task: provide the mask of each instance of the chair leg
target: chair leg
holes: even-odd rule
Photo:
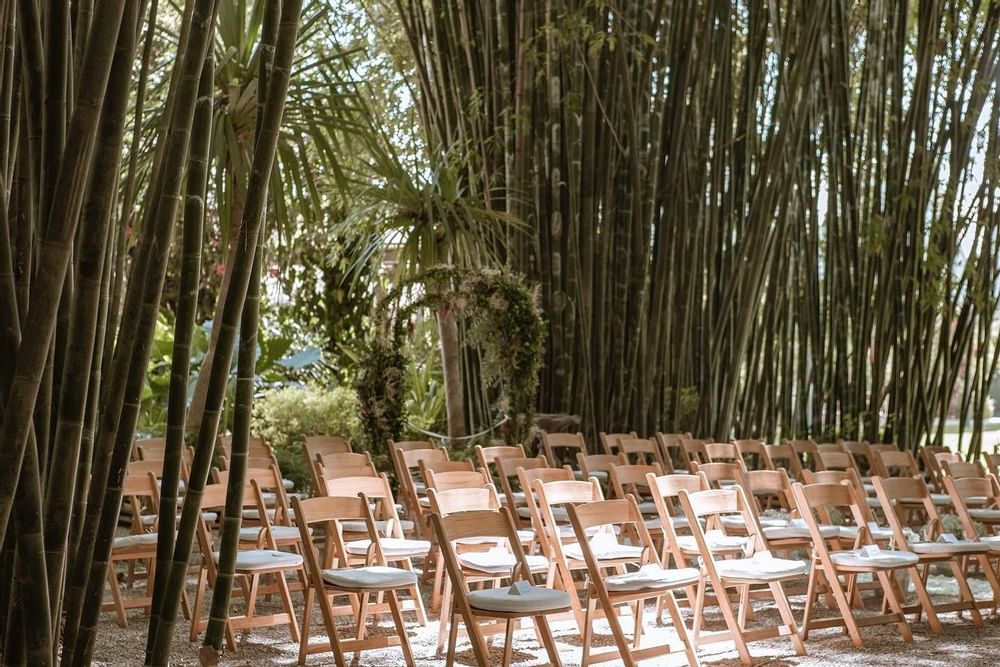
[[[910,570],[918,598],[923,609],[926,613],[929,626],[931,630],[934,634],[943,634],[943,629],[923,581],[918,574],[916,566],[909,569]],[[899,600],[902,601],[902,595]]]
[[[683,646],[689,667],[699,667],[700,663],[697,654],[696,648],[690,637],[678,604],[672,591],[668,591],[665,595],[659,597],[672,619],[674,627]]]
[[[207,572],[205,568],[200,568],[199,577],[196,590],[194,605],[192,612],[191,626],[190,630],[189,641],[194,642],[197,640],[201,627],[201,614],[204,601],[205,589],[207,581]]]
[[[586,667],[589,663],[589,658],[592,636],[592,626],[596,609],[596,600],[593,598],[588,599],[584,625],[582,634],[583,640],[582,655],[582,659],[581,663],[582,667]]]
[[[794,617],[782,584],[781,582],[775,582],[770,584],[771,592],[783,621],[790,631],[790,640],[797,655],[801,656],[806,654],[806,652],[800,632],[796,625]]]
[[[457,638],[458,621],[449,610],[448,625],[448,651],[446,661],[446,667],[451,667],[454,663],[455,653]]]
[[[314,592],[312,587],[306,582],[307,587],[305,591],[304,599],[304,614],[300,640],[300,647],[298,661],[299,666],[304,666],[307,658],[311,623],[311,619],[313,611],[313,600]]]
[[[703,576],[698,582],[694,606],[693,617],[693,626],[692,633],[695,646],[699,645],[699,639],[703,617],[703,611],[707,585],[706,580]]]
[[[440,618],[436,654],[439,655],[443,652],[446,634],[454,623],[452,608],[452,603],[451,584],[450,577],[446,577],[443,583],[443,587],[439,618]]]
[[[883,586],[884,594],[893,613],[899,615],[900,620],[897,624],[902,639],[907,642],[912,642],[912,633],[902,607],[902,599],[899,594],[899,586],[896,580],[893,572],[878,571],[876,574]],[[915,576],[916,574],[916,568],[911,568]]]
[[[543,644],[549,657],[551,667],[561,667],[561,662],[558,651],[553,638],[547,617],[543,615],[539,615],[534,618],[534,623],[536,628],[536,632],[540,635]]]
[[[619,617],[613,609],[606,609],[606,620],[609,625],[616,642],[624,667],[635,667],[636,663],[632,656],[628,641],[622,629]]]
[[[393,590],[387,592],[387,597],[393,619],[400,641],[400,645],[403,655],[404,663],[409,667],[413,667],[414,661],[408,636],[406,630],[401,611],[397,591]]]
[[[279,572],[275,574],[280,597],[282,601],[282,605],[289,616],[289,626],[291,637],[293,642],[299,641],[300,637],[299,627],[287,581],[284,572]]]
[[[720,584],[717,588],[713,582],[713,590],[719,606],[732,636],[743,665],[752,665],[752,658],[750,654],[737,619],[733,611],[732,604],[726,591],[725,586]]]
[[[962,567],[957,560],[954,559],[948,562],[954,574],[959,587],[960,599],[970,604],[969,612],[975,626],[979,628],[985,627],[977,606],[975,598],[968,583],[965,573],[965,568]]]
[[[514,624],[512,623],[510,618],[505,620],[505,632],[502,663],[503,667],[509,667],[511,663],[513,642],[513,638]]]
[[[363,640],[366,633],[366,623],[368,615],[368,606],[370,597],[370,593],[362,593],[360,596],[360,610],[356,620],[356,626],[355,635],[358,640]],[[360,658],[360,652],[355,656]]]
[[[818,576],[821,571],[820,567],[814,561],[810,570],[807,586],[807,590],[801,630],[802,636],[804,641],[808,639],[811,617],[813,608],[817,595]]]
[[[119,627],[124,628],[128,627],[126,611],[124,605],[124,601],[117,581],[115,565],[113,561],[108,567],[107,574],[108,583],[111,589],[112,598],[118,620]]]

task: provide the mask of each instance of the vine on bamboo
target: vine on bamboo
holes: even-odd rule
[[[481,374],[486,385],[500,391],[492,409],[497,420],[508,417],[503,433],[507,442],[523,442],[529,435],[533,420],[539,375],[543,361],[545,327],[538,305],[536,292],[525,283],[523,277],[504,271],[486,269],[475,271],[440,265],[394,287],[379,304],[376,315],[377,326],[363,353],[355,386],[359,402],[359,412],[366,439],[374,457],[385,453],[387,440],[401,438],[405,422],[406,365],[410,361],[404,351],[411,315],[421,308],[450,309],[467,320],[467,341],[481,350]],[[402,297],[417,285],[423,286],[423,295],[403,304]]]

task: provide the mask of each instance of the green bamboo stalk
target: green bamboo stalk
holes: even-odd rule
[[[171,378],[168,397],[166,444],[159,513],[161,525],[170,525],[175,522],[183,449],[185,445],[185,423],[192,343],[196,321],[201,267],[201,257],[210,156],[215,72],[214,60],[210,55],[203,68],[192,135],[192,147],[188,166],[180,281],[171,367]],[[174,531],[163,531],[157,542],[157,567],[152,598],[151,632],[158,624],[175,538]]]
[[[235,339],[235,329],[242,310],[252,270],[258,236],[266,203],[266,188],[275,156],[289,80],[302,4],[301,0],[285,0],[282,5],[272,71],[268,83],[258,140],[255,144],[243,220],[241,240],[243,250],[229,270],[232,274],[222,320],[216,324],[220,327],[218,343],[214,352],[213,373],[206,402],[205,417],[202,421],[181,517],[167,591],[162,607],[160,627],[156,629],[152,655],[146,664],[165,665],[168,659],[174,624],[193,543],[196,524],[199,519],[201,498],[208,474],[218,428],[219,414],[226,388]]]

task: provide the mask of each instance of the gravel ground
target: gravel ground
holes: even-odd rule
[[[944,635],[932,635],[925,623],[912,624],[914,640],[911,644],[901,641],[894,626],[879,626],[861,629],[866,644],[863,649],[853,649],[848,638],[835,629],[813,632],[806,644],[808,656],[796,656],[787,640],[762,641],[749,645],[756,665],[792,666],[847,665],[896,665],[908,667],[958,665],[966,667],[1000,665],[997,646],[1000,639],[1000,618],[986,618],[986,628],[977,629],[967,620],[950,613],[941,615]],[[110,613],[105,615],[98,634],[95,661],[97,665],[141,665],[147,624],[140,612],[134,611],[129,615],[129,629],[119,628]],[[260,665],[293,665],[297,663],[298,644],[291,641],[287,629],[279,627],[255,630],[242,640],[237,651],[223,655],[222,664],[227,666]],[[411,614],[407,614],[409,638],[417,665],[429,667],[445,665],[444,659],[435,655],[438,622],[435,615],[422,629]],[[579,665],[581,657],[580,636],[574,622],[564,621],[552,624],[564,666]],[[529,629],[515,634],[514,660],[517,665],[545,665],[546,658]],[[197,644],[188,643],[189,624],[181,619],[178,623],[172,651],[172,665],[198,665]],[[699,649],[702,664],[723,667],[737,667],[740,663],[731,643],[721,643]],[[394,666],[402,663],[399,649],[364,652],[360,665]],[[651,605],[645,616],[646,642],[659,642],[677,637],[668,625],[657,627]],[[755,605],[757,618],[749,627],[777,624],[778,616],[764,600]],[[935,597],[956,591],[954,579],[944,576],[932,576],[930,586]],[[459,660],[462,664],[475,665],[469,644],[459,641]],[[594,645],[608,645],[611,641],[606,624],[599,623]],[[721,614],[710,608],[706,615],[707,629],[722,628]],[[307,665],[333,665],[330,654],[317,654],[309,658]],[[989,590],[984,581],[972,579],[977,597],[989,597]],[[682,655],[655,661],[657,665],[685,665]],[[801,618],[804,597],[792,597],[791,601],[797,618]],[[314,626],[310,634],[316,642],[324,637],[323,630]],[[258,606],[258,614],[278,606],[266,603]],[[301,621],[302,594],[294,594]],[[387,614],[382,625],[392,630]]]

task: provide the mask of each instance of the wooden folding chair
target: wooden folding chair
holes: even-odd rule
[[[689,468],[691,464],[702,464],[709,463],[710,459],[706,450],[706,441],[702,439],[689,439],[681,441],[681,445],[686,459],[686,464]]]
[[[535,585],[529,563],[521,547],[509,510],[497,511],[480,511],[455,513],[444,517],[437,514],[431,514],[431,522],[438,542],[441,546],[452,589],[451,612],[447,666],[454,664],[459,619],[463,620],[478,665],[496,664],[489,655],[480,624],[481,620],[502,621],[505,625],[505,640],[502,663],[505,667],[510,664],[515,626],[512,621],[531,617],[535,631],[546,650],[552,665],[562,665],[551,633],[547,616],[568,611],[571,596],[563,592]],[[504,540],[513,557],[509,563],[511,585],[470,591],[467,579],[468,573],[453,546],[458,540],[489,538]]]
[[[877,521],[873,510],[881,510],[881,505],[877,498],[868,495],[868,489],[874,494],[874,486],[863,484],[856,469],[843,471],[828,470],[813,472],[806,469],[803,474],[803,483],[807,485],[818,484],[832,484],[836,485],[846,482],[851,486],[860,502],[862,500],[861,509],[869,535],[878,544],[890,544],[893,539],[893,533],[891,528]],[[844,525],[838,525],[843,542],[853,544],[857,538],[860,526],[852,523]],[[818,508],[818,512],[822,521],[821,525],[832,525],[831,516],[824,508]]]
[[[683,469],[687,466],[688,460],[683,447],[683,441],[692,438],[691,433],[669,433],[657,432],[655,438],[661,452],[661,457],[665,466],[665,470],[672,472],[679,466]]]
[[[757,514],[758,523],[761,527],[761,533],[769,549],[782,553],[787,554],[799,549],[812,549],[812,534],[806,522],[800,517],[792,495],[791,481],[784,469],[768,470],[738,471],[738,482],[753,509]],[[840,540],[841,536],[840,526],[820,524],[820,535],[826,540]],[[784,511],[788,518],[761,516],[765,509],[779,509]],[[766,507],[761,503],[762,499],[773,503],[772,507]],[[725,517],[722,524],[733,529]]]
[[[762,440],[750,439],[738,439],[733,441],[739,456],[743,460],[744,466],[747,470],[766,469],[773,469],[775,468],[768,458],[765,449],[766,445]]]
[[[542,432],[541,437],[541,452],[552,465],[572,464],[579,454],[588,454],[586,443],[582,433],[550,433]]]
[[[535,529],[551,567],[548,582],[569,593],[574,618],[580,631],[584,630],[585,612],[579,593],[572,573],[586,569],[586,564],[578,550],[569,552],[565,548],[576,541],[575,531],[570,525],[566,505],[587,503],[605,499],[595,478],[588,481],[567,480],[544,482],[537,478],[532,484],[532,499],[536,504],[533,510],[537,512],[538,522]]]
[[[273,449],[262,438],[255,436],[250,436],[248,446],[248,456],[252,458],[267,458],[274,454]],[[228,458],[231,452],[232,438],[231,434],[217,435],[217,445],[216,452],[221,456]]]
[[[503,496],[500,501],[511,509],[519,527],[525,527],[525,519],[530,516],[527,507],[525,495],[528,490],[514,484],[518,477],[518,469],[522,468],[528,470],[550,468],[548,460],[544,455],[535,457],[494,459]]]
[[[316,460],[317,455],[348,453],[352,453],[352,449],[351,444],[347,438],[342,436],[327,436],[316,435],[304,437],[303,450],[308,461]]]
[[[589,455],[582,453],[578,453],[577,458],[580,474],[578,478],[584,480],[594,477],[607,489],[608,483],[610,479],[610,467],[614,465],[624,465],[628,463],[622,453],[614,455],[602,454]]]
[[[744,470],[742,459],[732,462],[717,462],[700,464],[692,462],[690,465],[692,474],[699,474],[703,475],[711,488],[721,488],[737,484],[739,472]]]
[[[376,477],[337,478],[326,482],[325,495],[329,497],[356,497],[360,492],[369,500],[373,523],[379,536],[383,555],[387,563],[408,571],[415,571],[414,559],[423,559],[427,564],[433,544],[427,540],[406,538],[406,530],[412,527],[412,522],[404,522],[399,516],[389,480],[384,473]],[[358,564],[366,557],[370,546],[367,523],[345,520],[340,523],[348,565]],[[427,625],[427,616],[419,588],[414,586],[407,590],[412,599],[412,603],[401,602],[401,611],[413,611],[420,625]]]
[[[166,439],[161,437],[152,438],[137,439],[133,442],[132,457],[133,460],[163,460],[165,455],[166,443]]]
[[[919,451],[919,461],[921,468],[919,471],[933,488],[938,489],[943,488],[939,485],[941,482],[941,469],[936,455],[942,453],[951,453],[950,447],[942,446],[922,446]]]
[[[525,458],[526,456],[523,445],[517,444],[515,445],[504,445],[483,447],[479,445],[475,446],[476,459],[480,467],[484,468],[495,483],[499,484],[498,471],[496,464],[496,459],[511,458]]]
[[[987,559],[1000,559],[1000,536],[995,532],[1000,524],[1000,485],[992,474],[984,477],[968,477],[960,478],[951,476],[945,477],[944,484],[953,501],[954,510],[962,525],[964,538],[968,540],[979,540],[990,548]],[[993,590],[993,601],[979,601],[980,608],[992,606],[995,616],[1000,599],[1000,560],[988,567],[980,568]],[[977,523],[986,527],[986,534],[980,537],[977,528]]]
[[[623,454],[628,462],[645,465],[657,464],[663,469],[664,466],[659,447],[655,440],[643,438],[632,438],[620,437],[618,440],[618,453]]]
[[[582,666],[619,659],[628,667],[643,661],[679,652],[685,653],[689,665],[700,665],[673,591],[694,586],[701,579],[698,569],[665,569],[657,556],[654,544],[634,497],[622,499],[598,501],[582,505],[570,505],[567,509],[577,539],[576,543],[587,566],[587,608],[583,633]],[[661,600],[669,612],[681,643],[679,647],[664,643],[640,648],[644,605],[650,599]],[[599,604],[615,638],[615,648],[592,654],[593,627]],[[628,641],[616,613],[616,607],[626,605],[632,607],[635,621],[632,642]],[[618,544],[612,526],[618,526],[621,534],[629,533],[638,536],[637,544],[625,546]],[[638,566],[637,572],[625,572],[624,565]],[[601,532],[591,536],[593,528],[600,528]],[[631,554],[638,549],[638,555]]]
[[[650,473],[655,476],[663,475],[663,470],[658,461],[650,464],[632,464],[611,466],[610,472],[611,486],[615,497],[620,499],[630,495],[635,499],[642,514],[648,516],[657,514],[657,508],[652,499],[652,494],[648,484],[647,477]]]
[[[983,453],[983,458],[986,464],[988,470],[992,475],[996,476],[1000,475],[1000,454]]]
[[[299,628],[285,575],[297,573],[303,568],[303,556],[275,549],[242,549],[237,552],[234,574],[243,594],[246,606],[242,615],[228,615],[226,630],[227,644],[230,650],[236,650],[235,631],[278,625],[288,625],[292,641],[299,641]],[[218,562],[219,554],[216,550],[216,540],[209,522],[212,511],[221,515],[220,526],[226,526],[227,517],[222,516],[226,505],[227,485],[217,483],[206,485],[201,498],[201,514],[198,524],[198,538],[202,558],[195,598],[190,634],[191,641],[195,641],[199,633],[208,625],[208,621],[201,619],[201,611],[206,595],[206,585],[214,587],[218,577]],[[256,615],[256,604],[259,594],[268,594],[277,591],[283,612],[265,615]],[[251,499],[252,487],[248,485],[244,487],[243,507],[252,506],[264,514],[266,509],[257,499]],[[261,588],[261,580],[273,577],[274,585]]]
[[[922,583],[925,587],[932,565],[943,564],[950,568],[956,580],[959,591],[959,598],[956,602],[934,604],[934,612],[969,612],[975,625],[983,628],[982,619],[965,574],[968,558],[977,561],[983,568],[990,569],[990,564],[986,556],[990,550],[989,546],[976,540],[961,539],[953,534],[944,532],[937,509],[930,496],[930,492],[924,480],[920,479],[874,477],[873,482],[884,512],[893,531],[896,544],[918,555]],[[926,541],[908,541],[904,529],[904,502],[911,503],[915,499],[919,499],[929,520]],[[941,632],[936,616],[928,617],[932,630]],[[916,612],[919,621],[922,608],[918,605],[913,608],[903,610]]]
[[[924,479],[911,452],[894,451],[892,452],[883,452],[878,454],[886,478],[897,478]],[[934,491],[929,494],[934,505],[947,506],[951,504],[951,500],[948,494]],[[923,505],[917,498],[903,500],[905,507],[915,513],[921,512]],[[935,474],[940,476],[941,472],[939,465]]]
[[[437,449],[436,445],[431,441],[427,440],[399,441],[394,441],[390,439],[388,442],[388,448],[390,452],[401,451],[410,451],[418,449]]]
[[[805,655],[805,649],[783,587],[784,583],[802,578],[806,571],[806,563],[776,558],[768,551],[755,515],[742,489],[737,486],[730,489],[713,489],[691,493],[682,489],[677,496],[686,516],[703,565],[695,600],[693,636],[695,645],[733,640],[742,664],[751,665],[752,659],[747,646],[748,642],[788,636],[797,655]],[[735,558],[724,558],[722,553],[711,544],[706,530],[721,524],[722,515],[739,514],[743,519],[746,542]],[[746,621],[751,609],[751,590],[752,586],[765,587],[777,606],[782,624],[754,630],[746,630]],[[712,588],[728,629],[716,632],[700,632],[708,585]],[[729,589],[738,590],[739,608],[735,613]]]
[[[112,593],[112,602],[102,604],[101,611],[116,611],[118,624],[121,628],[128,628],[127,611],[133,609],[147,610],[151,608],[152,583],[155,576],[156,554],[158,532],[148,532],[145,528],[150,527],[155,531],[158,527],[155,521],[149,526],[144,526],[142,506],[146,504],[154,508],[159,506],[159,497],[155,474],[147,471],[127,474],[123,483],[122,492],[123,498],[127,499],[132,511],[130,535],[116,537],[113,542],[109,565],[107,569],[107,580]],[[140,598],[130,598],[126,600],[122,595],[117,577],[116,563],[127,563],[129,567],[129,582],[133,581],[133,565],[144,561],[146,568],[146,594]]]
[[[918,556],[910,551],[882,549],[872,538],[863,504],[852,484],[846,480],[838,484],[793,484],[793,492],[800,514],[806,521],[813,535],[812,569],[810,573],[806,606],[802,626],[804,639],[814,629],[836,627],[845,628],[854,646],[860,648],[863,644],[859,627],[895,623],[904,641],[912,641],[912,633],[903,608],[905,595],[894,575],[898,571],[904,570],[910,573],[920,599],[933,622],[937,623],[929,597],[917,570]],[[831,551],[822,537],[816,511],[828,512],[831,507],[849,513],[858,529],[852,549]],[[865,573],[877,581],[883,597],[882,612],[873,616],[856,616],[851,602],[856,599],[858,577]],[[825,590],[830,592],[840,616],[820,619],[813,618],[815,601]],[[847,581],[841,584],[841,576]]]
[[[818,456],[819,452],[817,444],[811,439],[800,439],[798,440],[785,440],[784,444],[789,445],[795,452],[799,459],[801,468],[813,471],[820,471],[824,470],[823,465]]]
[[[361,453],[349,453],[317,454],[316,459],[312,464],[317,495],[323,495],[324,481],[344,477],[373,477],[379,474],[368,452]]]
[[[618,443],[619,439],[624,438],[636,439],[638,436],[635,431],[626,432],[610,433],[600,432],[599,437],[603,450],[605,454],[614,454],[618,453]]]
[[[311,582],[305,597],[305,613],[298,663],[303,666],[308,654],[331,651],[337,667],[346,667],[345,654],[400,645],[405,664],[412,667],[414,663],[398,597],[399,591],[415,589],[418,575],[409,570],[388,566],[369,506],[369,500],[363,496],[353,498],[338,496],[307,499],[293,498],[293,504],[306,554],[306,568]],[[364,523],[367,527],[369,546],[364,555],[363,566],[351,567],[346,564],[354,559],[347,551],[342,534],[341,524],[348,521]],[[374,595],[386,597],[396,634],[366,637],[366,620],[374,611],[369,599]],[[346,596],[351,604],[356,629],[355,638],[341,639],[336,618],[341,615],[333,606],[333,597]],[[314,600],[318,600],[328,640],[317,645],[309,643],[309,630]],[[322,554],[317,548],[313,533],[321,530],[325,536]]]
[[[448,452],[444,449],[426,448],[403,449],[397,448],[392,451],[395,458],[396,480],[402,495],[402,500],[408,516],[412,518],[417,528],[417,533],[424,538],[429,537],[429,530],[424,513],[427,501],[422,501],[424,497],[426,488],[424,480],[420,478],[419,471],[421,460],[430,463],[449,460]]]
[[[867,441],[841,441],[841,447],[854,458],[855,466],[864,481],[873,476],[885,476],[885,471],[881,469],[881,461],[871,446]]]
[[[765,445],[763,449],[763,455],[766,462],[765,468],[772,469],[784,468],[793,479],[801,481],[803,477],[803,473],[802,462],[792,446],[786,443],[778,445]]]

